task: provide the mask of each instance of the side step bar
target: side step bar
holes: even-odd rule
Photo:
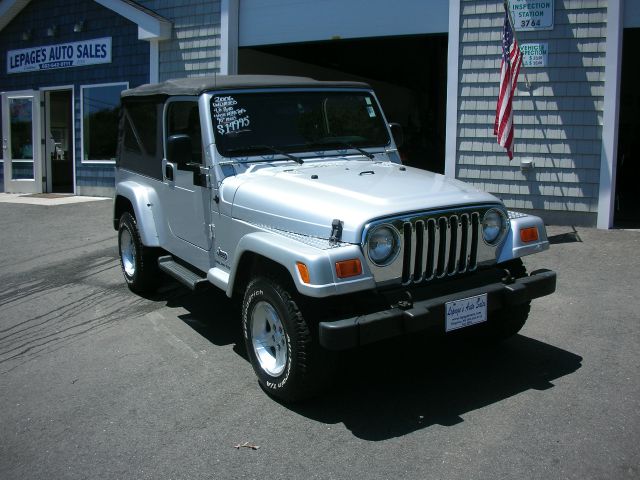
[[[158,265],[161,270],[174,278],[192,290],[196,290],[198,288],[209,284],[209,283],[206,277],[202,277],[188,268],[179,263],[176,262],[171,255],[158,257]]]

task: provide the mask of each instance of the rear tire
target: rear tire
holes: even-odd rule
[[[157,250],[144,246],[141,241],[135,217],[130,212],[126,212],[121,215],[119,223],[118,243],[121,269],[126,282],[129,288],[134,292],[140,294],[150,293],[156,290],[159,283],[160,273],[157,262],[158,256]]]
[[[250,281],[245,291],[242,307],[242,329],[248,356],[262,388],[270,395],[285,402],[295,402],[315,395],[323,387],[331,369],[329,364],[323,362],[323,353],[313,333],[313,328],[304,317],[294,296],[283,286],[285,282],[269,277],[259,277]]]

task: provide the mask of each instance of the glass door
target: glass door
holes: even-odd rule
[[[2,146],[4,155],[4,172],[5,192],[16,193],[42,193],[42,174],[40,130],[40,114],[39,91],[7,92],[2,98],[3,132]]]

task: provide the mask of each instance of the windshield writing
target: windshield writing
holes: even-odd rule
[[[328,91],[316,92],[290,92],[240,93],[213,96],[211,106],[217,150],[223,155],[229,157],[273,154],[276,149],[288,153],[295,152],[358,149],[369,147],[381,147],[389,144],[389,136],[380,111],[373,97],[365,92]]]

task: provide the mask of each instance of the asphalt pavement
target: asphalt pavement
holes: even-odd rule
[[[299,405],[285,406],[271,399],[258,386],[240,337],[239,322],[224,294],[213,289],[193,293],[169,279],[153,298],[136,297],[124,285],[117,258],[116,235],[111,226],[111,202],[104,201],[50,206],[0,203],[0,479],[240,479],[244,478],[321,479],[638,479],[640,468],[640,232],[548,227],[553,244],[549,251],[524,259],[529,270],[545,267],[558,271],[557,293],[534,302],[529,320],[521,334],[499,346],[486,347],[420,337],[381,343],[349,353],[342,358],[335,384],[324,396]],[[247,442],[260,448],[235,447]]]

